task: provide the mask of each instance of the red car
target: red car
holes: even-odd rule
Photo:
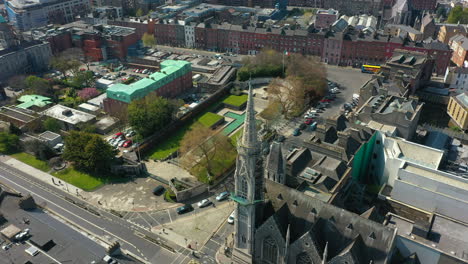
[[[115,139],[123,136],[124,134],[121,132],[116,133],[113,137],[113,139]]]
[[[130,140],[126,140],[128,141],[125,141],[122,147],[125,148],[127,148],[131,146],[132,145],[132,141]]]
[[[304,122],[304,124],[309,125],[313,122],[313,119],[306,119]]]
[[[324,102],[331,102],[331,100],[329,99],[323,99],[319,101],[323,103]]]

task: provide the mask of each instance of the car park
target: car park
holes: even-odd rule
[[[218,201],[222,201],[228,198],[230,194],[230,193],[226,191],[221,193],[217,196],[216,195],[216,200]]]
[[[153,189],[153,194],[159,196],[163,194],[165,190],[165,188],[161,185],[158,186]]]
[[[235,218],[235,211],[236,213],[235,209],[230,215],[228,218],[227,222],[230,224],[234,224]]]
[[[126,139],[122,139],[118,142],[120,143],[116,146],[121,147],[123,147],[124,143],[125,145]]]
[[[127,131],[125,136],[127,137],[131,137],[137,134],[136,133],[136,132],[132,130],[128,130],[130,131]]]
[[[202,208],[207,206],[211,204],[211,201],[208,199],[204,199],[201,201],[197,203],[199,204],[197,204],[199,208]]]
[[[193,206],[189,204],[187,204],[177,208],[176,211],[179,214],[183,214],[188,212],[193,211]]]
[[[299,125],[299,129],[302,130],[304,130],[307,126],[307,125],[303,123]]]

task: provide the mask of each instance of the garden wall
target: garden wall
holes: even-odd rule
[[[208,189],[208,185],[202,183],[198,185],[190,187],[186,189],[179,191],[176,188],[173,182],[173,180],[169,181],[169,186],[174,193],[175,193],[177,200],[177,202],[182,202],[188,200],[204,193],[209,190]],[[186,184],[182,182],[181,184],[186,185]]]

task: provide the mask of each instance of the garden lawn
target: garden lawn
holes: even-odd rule
[[[50,170],[51,169],[46,161],[39,160],[34,156],[30,154],[22,152],[20,153],[18,153],[10,155],[12,157],[35,168],[45,172],[49,172]]]
[[[207,127],[211,128],[214,124],[218,123],[218,122],[225,117],[222,116],[211,112],[207,112],[198,119],[198,123],[199,122],[206,127]]]
[[[90,191],[94,190],[104,184],[105,179],[103,178],[95,177],[89,174],[82,172],[76,170],[71,168],[67,168],[62,171],[54,172],[53,174],[54,176],[63,180],[73,185],[86,191]]]
[[[239,96],[235,95],[231,95],[223,101],[223,103],[237,107],[239,107],[246,103],[247,101],[248,96],[247,94],[243,94]]]
[[[182,127],[174,133],[169,137],[163,140],[160,144],[156,144],[153,149],[148,152],[148,157],[151,159],[161,160],[166,158],[173,153],[177,151],[180,147],[180,143],[184,136],[187,131],[201,119],[206,113],[214,111],[220,106],[223,101],[221,100],[217,103],[215,103],[206,109],[207,110],[196,117],[194,117],[193,121],[188,123]]]
[[[214,180],[225,173],[228,170],[234,166],[236,161],[237,156],[237,152],[233,149],[223,157],[225,159],[218,158],[214,158],[212,172],[213,170],[212,180]],[[204,161],[193,167],[190,171],[191,174],[197,177],[198,180],[204,183],[208,183],[209,181],[207,177],[207,171]]]
[[[239,139],[240,141],[243,133],[243,128],[239,129],[238,130],[238,131],[234,133],[230,136],[231,141],[234,146],[237,147],[237,143]]]

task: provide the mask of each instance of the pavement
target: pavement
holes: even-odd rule
[[[70,185],[58,184],[59,180],[52,176],[7,156],[0,156],[0,181],[24,194],[31,193],[39,204],[63,218],[72,225],[80,229],[85,230],[89,237],[96,238],[108,244],[116,240],[121,242],[122,248],[143,260],[153,264],[152,259],[160,258],[168,263],[185,263],[193,259],[203,258],[205,263],[215,263],[215,253],[220,246],[219,241],[213,240],[217,235],[222,241],[229,232],[216,233],[225,222],[230,213],[235,209],[232,201],[216,201],[213,197],[224,190],[233,190],[233,179],[232,175],[222,184],[215,187],[204,198],[209,198],[215,205],[214,207],[198,208],[196,204],[199,200],[187,201],[194,206],[194,211],[181,215],[177,214],[176,209],[180,204],[169,203],[169,207],[158,210],[144,210],[138,206],[140,201],[152,204],[158,203],[149,198],[155,197],[150,191],[155,181],[151,179],[137,179],[135,183],[107,185],[99,190],[100,194],[87,193]],[[182,243],[181,234],[185,234],[198,244],[199,250],[198,255],[192,256],[192,251],[185,248],[185,238]],[[135,203],[133,210],[125,211],[120,210],[129,207],[131,202],[125,200],[129,193],[140,194],[142,198],[131,200]],[[154,243],[169,245],[177,251],[175,253],[158,246]],[[155,246],[158,250],[142,250],[142,245],[146,248]],[[120,209],[113,213],[108,211],[109,208]],[[111,198],[105,198],[106,191]],[[161,233],[163,227],[166,232]],[[151,237],[150,241],[144,237]]]
[[[156,196],[151,192],[157,185],[165,185],[151,178],[136,178],[132,181],[124,183],[110,184],[104,186],[92,192],[87,192],[55,177],[49,174],[36,169],[13,158],[6,156],[1,156],[0,160],[6,164],[31,175],[49,185],[67,192],[80,199],[86,200],[86,202],[98,207],[109,210],[113,210],[122,212],[131,211],[143,212],[146,211],[158,211],[176,207],[179,205],[164,201],[163,196]]]

